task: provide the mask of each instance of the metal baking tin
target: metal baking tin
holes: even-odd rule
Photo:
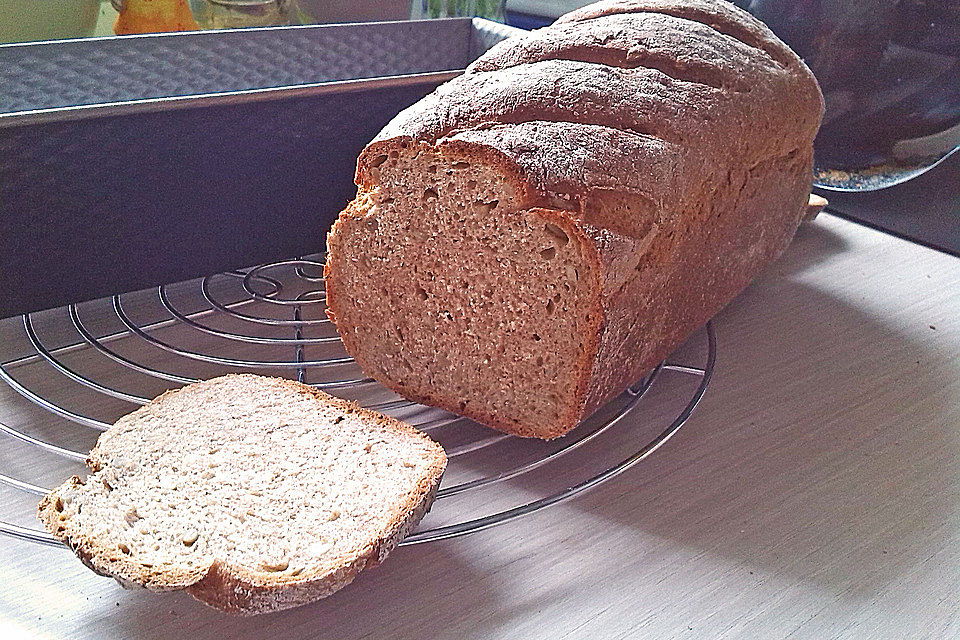
[[[452,77],[490,46],[519,30],[481,19],[459,19],[303,26],[69,40],[0,46],[0,318],[317,251],[336,213],[354,195],[353,173],[358,152],[393,115]]]

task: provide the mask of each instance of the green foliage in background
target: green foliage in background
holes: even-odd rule
[[[502,0],[426,0],[427,17],[433,18],[463,16],[476,16],[493,19],[498,19],[502,17]]]

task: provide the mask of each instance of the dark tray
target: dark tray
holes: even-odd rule
[[[488,47],[518,30],[482,19],[462,19],[326,25],[103,38],[0,46],[0,318],[317,251],[323,247],[325,230],[355,191],[352,178],[357,154],[392,116],[459,72]]]

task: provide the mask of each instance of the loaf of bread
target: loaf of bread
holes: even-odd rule
[[[456,412],[506,432],[544,438],[560,436],[645,373],[742,290],[758,272],[787,246],[806,211],[812,176],[812,144],[824,107],[817,83],[805,64],[761,23],[728,3],[705,0],[635,0],[597,3],[561,17],[554,25],[498,43],[458,77],[398,115],[360,155],[356,176],[358,195],[344,210],[329,235],[326,280],[328,308],[348,351],[368,374],[405,397]]]
[[[230,613],[254,614],[297,606],[328,595],[348,584],[361,569],[377,565],[425,514],[433,500],[447,461],[441,447],[409,426],[292,381],[234,374],[171,391],[122,419],[102,435],[87,461],[93,472],[84,480],[74,477],[42,499],[38,513],[49,532],[70,545],[87,566],[128,586],[142,586],[157,591],[184,589],[204,603]]]

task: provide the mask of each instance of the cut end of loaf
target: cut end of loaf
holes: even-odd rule
[[[326,278],[328,308],[348,350],[366,372],[391,389],[421,403],[438,406],[516,435],[550,438],[565,434],[580,420],[587,381],[601,320],[596,304],[600,288],[598,260],[593,246],[564,211],[528,207],[512,170],[462,146],[390,143],[369,148],[361,160],[361,192],[340,218],[329,236]]]

